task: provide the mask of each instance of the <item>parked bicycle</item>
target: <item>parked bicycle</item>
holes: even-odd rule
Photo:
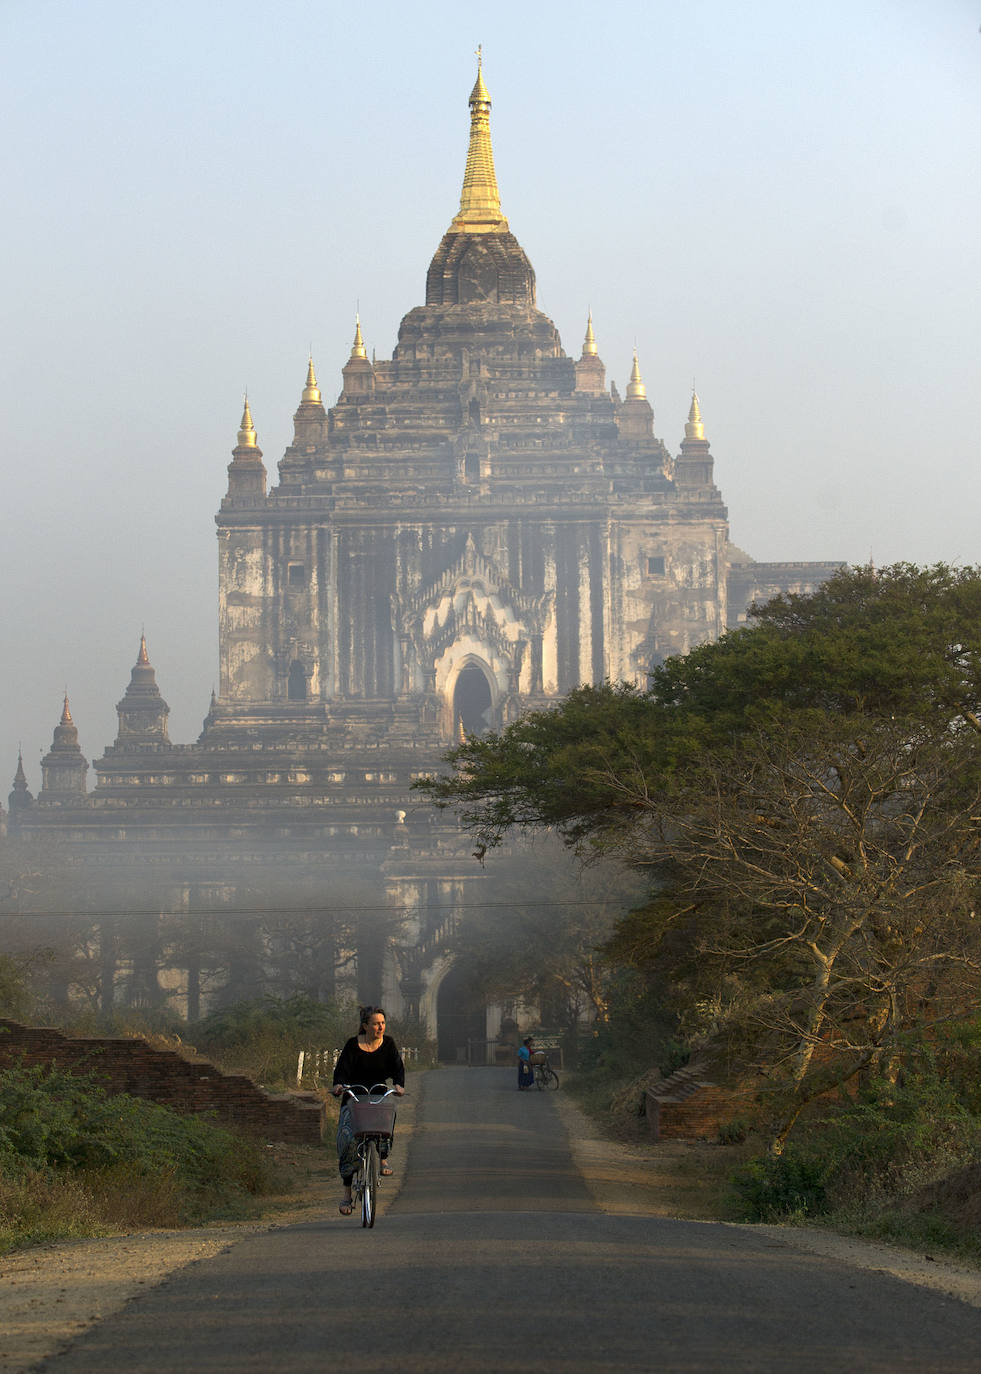
[[[548,1089],[553,1090],[559,1088],[559,1079],[557,1074],[550,1064],[546,1052],[542,1050],[533,1051],[531,1058],[535,1085],[541,1091]]]
[[[397,1096],[395,1088],[378,1083],[368,1090],[359,1085],[340,1084],[344,1091],[341,1098],[341,1104],[349,1103],[353,1132],[357,1145],[358,1164],[352,1177],[352,1202],[354,1207],[360,1206],[362,1227],[373,1227],[375,1223],[380,1170],[380,1147],[385,1142],[390,1142],[394,1133],[395,1103],[387,1100]]]

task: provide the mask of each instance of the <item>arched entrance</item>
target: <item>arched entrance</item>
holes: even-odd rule
[[[472,975],[465,964],[455,963],[440,982],[437,994],[437,1049],[440,1062],[453,1063],[466,1062],[468,1041],[485,1041],[487,1013],[484,997],[476,988]],[[477,1062],[483,1062],[479,1056]]]
[[[454,738],[458,737],[461,727],[465,734],[481,734],[490,728],[492,700],[490,686],[486,674],[477,666],[472,664],[462,669],[457,678],[453,698],[454,726]]]

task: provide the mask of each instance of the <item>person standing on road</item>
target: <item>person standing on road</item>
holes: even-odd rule
[[[403,1095],[405,1078],[404,1062],[393,1039],[385,1033],[386,1015],[382,1007],[368,1006],[360,1009],[360,1026],[358,1035],[349,1039],[341,1052],[333,1073],[333,1096],[341,1096],[344,1090],[343,1085],[359,1086],[368,1090],[391,1079],[397,1096]],[[337,1135],[338,1164],[344,1190],[339,1209],[342,1215],[350,1215],[352,1210],[352,1178],[358,1162],[349,1102],[341,1105]],[[388,1162],[389,1142],[381,1146],[381,1175],[390,1176],[393,1172]]]
[[[531,1061],[532,1046],[533,1042],[531,1037],[527,1037],[523,1041],[518,1051],[518,1090],[525,1090],[532,1087],[534,1082],[534,1076]]]

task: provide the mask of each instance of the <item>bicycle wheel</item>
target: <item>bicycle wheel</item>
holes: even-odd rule
[[[379,1159],[377,1143],[373,1140],[366,1141],[364,1156],[364,1178],[361,1202],[362,1206],[362,1227],[373,1227],[375,1222],[379,1169]]]
[[[550,1068],[546,1068],[542,1074],[544,1081],[543,1086],[548,1089],[553,1090],[559,1088],[559,1079],[557,1073]]]

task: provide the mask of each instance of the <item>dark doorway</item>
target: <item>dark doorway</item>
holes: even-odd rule
[[[489,683],[483,671],[474,665],[463,669],[458,677],[454,693],[454,736],[458,734],[460,725],[466,734],[481,734],[491,727],[491,695]]]
[[[287,688],[287,696],[289,701],[304,701],[307,697],[307,680],[305,671],[302,664],[297,660],[290,665]]]
[[[438,1056],[441,1062],[452,1063],[467,1062],[468,1041],[480,1042],[480,1051],[476,1058],[477,1063],[483,1063],[483,1050],[486,1037],[486,1007],[484,997],[477,990],[471,973],[465,966],[458,963],[451,968],[440,983],[437,995],[437,1040]]]

